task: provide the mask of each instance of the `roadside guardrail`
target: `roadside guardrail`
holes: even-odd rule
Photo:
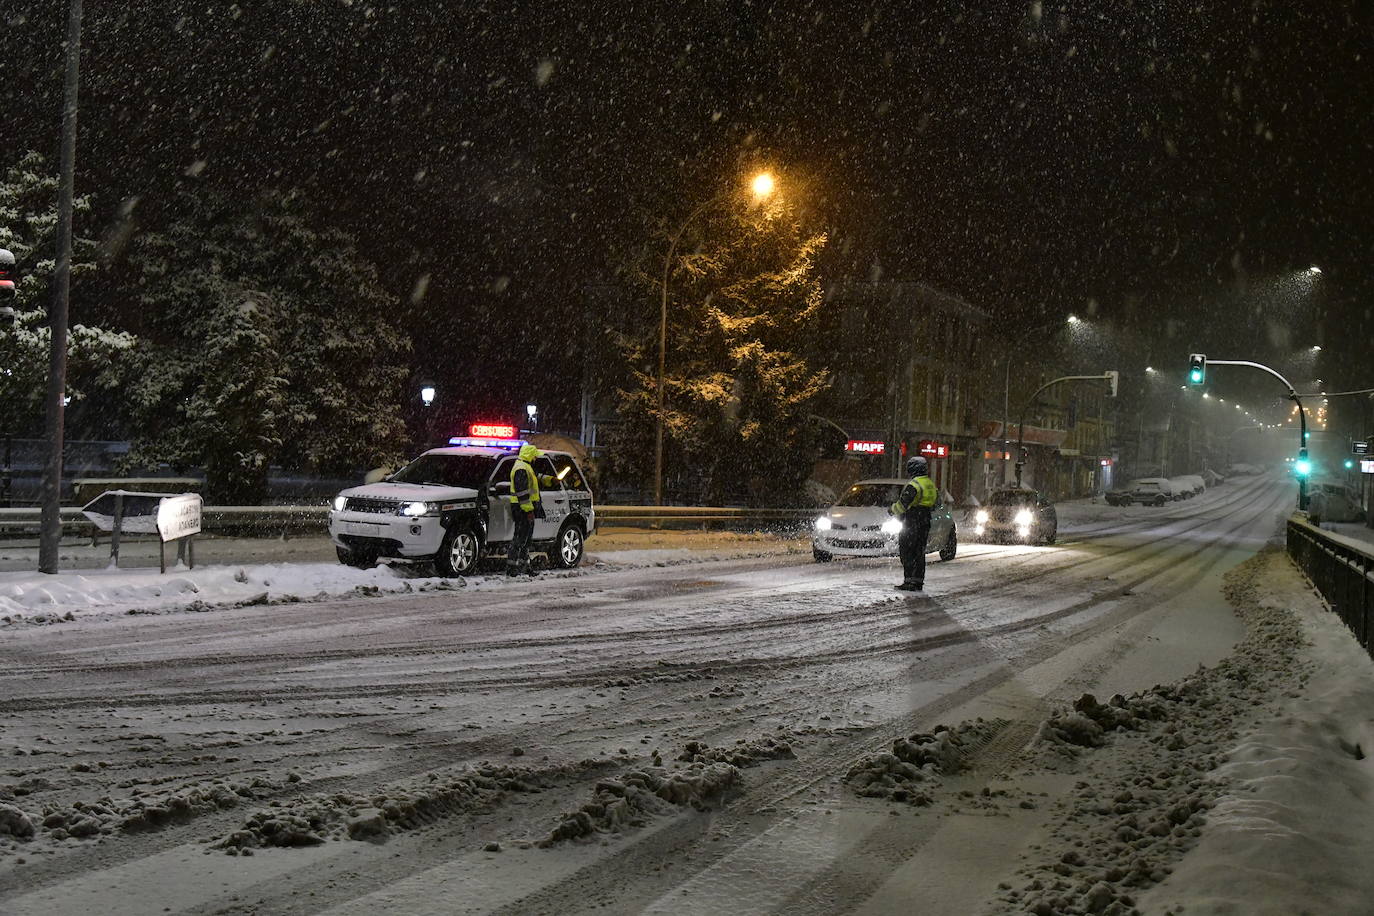
[[[705,528],[774,529],[798,528],[810,522],[822,510],[730,507],[632,506],[600,506],[596,508],[597,527],[657,527],[677,529]],[[289,536],[323,534],[327,526],[328,507],[320,505],[299,506],[207,506],[203,508],[202,533],[228,536]],[[0,508],[0,538],[37,537],[40,523],[40,509],[30,508]],[[64,507],[61,512],[64,536],[96,538],[94,526],[74,507]]]
[[[1318,529],[1304,517],[1295,514],[1288,519],[1286,537],[1287,550],[1294,561],[1351,631],[1362,646],[1372,655],[1370,640],[1370,618],[1374,603],[1374,547]]]

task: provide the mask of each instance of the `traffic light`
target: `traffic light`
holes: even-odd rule
[[[1190,354],[1189,361],[1189,367],[1188,380],[1190,385],[1199,386],[1203,384],[1205,379],[1206,359],[1205,354]]]
[[[1297,460],[1294,465],[1294,472],[1297,477],[1301,478],[1305,478],[1309,476],[1312,470],[1312,465],[1306,448],[1302,448],[1299,452]]]
[[[1353,459],[1346,458],[1344,462],[1345,469],[1350,470],[1354,468],[1354,463]]]
[[[15,256],[8,250],[0,247],[0,300],[11,299],[15,296]]]

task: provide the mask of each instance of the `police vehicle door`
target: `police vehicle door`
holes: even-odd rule
[[[514,457],[506,457],[498,461],[488,485],[489,505],[487,543],[507,543],[513,538],[513,526],[509,488],[510,475]]]
[[[557,477],[557,473],[548,456],[541,456],[533,461],[533,468],[540,481],[541,502],[544,510],[544,518],[535,518],[533,539],[538,540],[551,540],[555,538],[563,522],[569,514],[568,496]],[[553,478],[552,486],[543,482],[549,478]]]

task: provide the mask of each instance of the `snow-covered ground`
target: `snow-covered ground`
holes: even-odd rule
[[[34,549],[0,548],[0,557],[28,568],[0,572],[0,624],[62,622],[80,615],[153,613],[177,610],[203,611],[216,606],[288,603],[329,598],[421,593],[462,589],[500,589],[508,586],[499,562],[487,563],[486,574],[462,579],[435,577],[430,569],[400,565],[381,565],[369,570],[353,569],[331,559],[313,560],[321,554],[328,556],[334,551],[326,538],[287,541],[248,539],[220,539],[206,542],[212,550],[199,549],[200,564],[192,570],[182,566],[161,574],[156,566],[134,564],[156,560],[155,548],[144,541],[132,558],[126,550],[122,568],[98,568],[88,562],[109,549],[70,545],[64,551],[64,569],[58,576],[35,573],[36,557]],[[582,569],[570,571],[544,570],[544,576],[573,578],[604,570],[659,567],[732,558],[800,553],[807,545],[804,541],[767,535],[693,531],[656,531],[627,529],[591,538]],[[282,551],[286,544],[299,560],[273,563],[222,562],[235,556],[261,559]]]
[[[1358,913],[1370,895],[1365,835],[1373,666],[1277,549],[1258,553],[1280,533],[1290,494],[1259,479],[1161,509],[1063,506],[1061,542],[1053,547],[966,545],[953,562],[930,564],[927,599],[894,592],[895,560],[812,563],[805,542],[617,543],[579,573],[421,589],[430,580],[371,570],[336,598],[263,604],[238,597],[236,580],[197,584],[230,602],[141,614],[96,611],[48,626],[6,625],[0,668],[0,911],[22,913],[704,913]],[[254,564],[258,593],[278,585],[315,598],[312,566]],[[355,591],[376,582],[405,587],[392,594]]]

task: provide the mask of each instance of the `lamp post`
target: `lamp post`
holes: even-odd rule
[[[728,188],[707,199],[697,206],[679,226],[672,238],[664,260],[661,293],[658,364],[656,391],[655,480],[655,505],[663,506],[663,463],[667,318],[669,298],[669,284],[675,251],[687,228],[701,213],[735,193],[734,188]],[[775,181],[772,175],[766,171],[755,175],[749,184],[756,199],[761,200],[772,195],[775,189]]]
[[[39,572],[56,575],[58,570],[62,522],[60,504],[63,466],[65,388],[68,336],[68,297],[71,268],[71,241],[75,150],[77,127],[82,11],[82,0],[69,0],[68,32],[65,53],[65,86],[60,155],[59,196],[56,230],[56,263],[53,279],[53,304],[50,319],[50,368],[46,398],[46,435],[49,451],[42,478]]]

